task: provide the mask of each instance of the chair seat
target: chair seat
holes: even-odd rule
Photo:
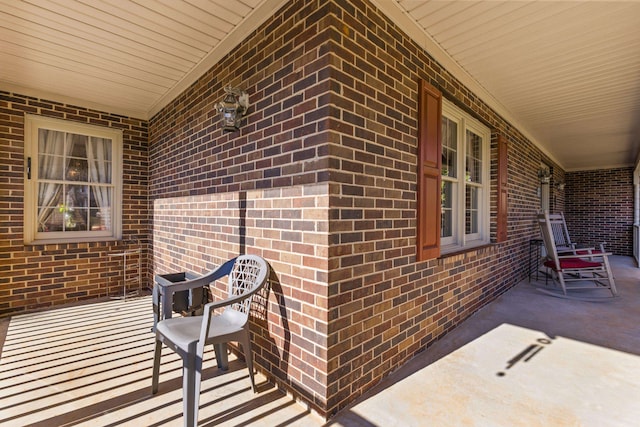
[[[601,263],[588,261],[577,258],[568,258],[560,260],[560,269],[571,269],[594,268],[601,267],[602,265]],[[548,260],[543,263],[547,267],[557,270],[555,261],[551,260]]]
[[[596,255],[606,253],[600,250],[590,250],[592,251],[586,250],[577,250],[576,249],[575,254],[580,255]]]
[[[199,339],[203,316],[193,316],[191,317],[179,317],[167,319],[158,323],[157,328],[158,333],[166,337],[178,347],[186,351],[190,344],[197,342]],[[244,319],[241,314],[232,309],[226,309],[222,314],[211,317],[210,326],[209,340],[213,339],[217,342],[223,342],[227,336],[235,334],[244,329]]]

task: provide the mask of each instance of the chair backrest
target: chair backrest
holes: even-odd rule
[[[541,233],[543,242],[547,253],[547,257],[555,263],[555,266],[560,266],[556,244],[554,237],[552,223],[550,219],[550,214],[547,212],[540,214],[538,214],[537,218]]]
[[[249,296],[239,302],[234,303],[231,307],[234,310],[248,316],[251,306],[253,295],[266,283],[269,269],[267,262],[263,258],[253,255],[239,255],[236,259],[232,269],[229,275],[229,298],[245,295]]]
[[[548,213],[546,219],[550,225],[552,234],[556,248],[556,249],[561,251],[566,250],[574,249],[574,245],[571,241],[566,223],[564,216],[562,212],[553,214]]]

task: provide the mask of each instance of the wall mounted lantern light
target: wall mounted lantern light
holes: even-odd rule
[[[242,119],[246,114],[249,107],[249,98],[248,93],[238,88],[228,86],[224,88],[226,94],[222,101],[216,104],[215,108],[219,111],[223,127],[223,131],[228,132],[234,132],[239,130],[240,123]]]
[[[540,181],[541,184],[549,184],[550,182],[551,174],[549,169],[545,168],[541,168],[538,172],[538,177]]]
[[[558,191],[563,191],[565,189],[565,185],[567,185],[563,182],[559,183],[558,182],[557,187],[556,185]]]

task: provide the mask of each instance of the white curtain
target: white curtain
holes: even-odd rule
[[[111,139],[92,137],[87,141],[87,154],[89,173],[89,181],[94,184],[90,184],[90,190],[93,194],[98,207],[103,228],[111,231],[111,186],[95,185],[98,183],[104,184],[111,183]]]
[[[68,144],[65,151],[65,133],[57,131],[40,129],[39,134],[39,165],[38,180],[59,180],[63,179],[65,164],[65,159],[70,152],[72,145]],[[53,213],[56,206],[56,203],[62,190],[62,184],[51,182],[40,182],[38,188],[38,229],[43,232],[46,228],[46,224]]]

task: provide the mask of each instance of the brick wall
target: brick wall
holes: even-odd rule
[[[122,282],[120,270],[121,257],[110,257],[109,254],[120,252],[126,248],[139,248],[147,250],[149,223],[147,168],[147,122],[139,120],[6,92],[0,92],[0,209],[2,214],[0,225],[0,315],[12,314],[95,298],[122,293]],[[27,113],[116,128],[123,130],[124,157],[123,168],[123,241],[116,242],[34,245],[24,245],[23,234],[24,186],[24,118]],[[142,272],[148,275],[148,265],[145,260]]]
[[[301,186],[157,199],[154,203],[153,223],[154,259],[157,274],[180,271],[207,272],[238,254],[249,253],[261,256],[269,261],[275,274],[271,281],[269,300],[263,304],[268,314],[253,320],[254,361],[265,374],[289,388],[296,396],[309,403],[320,412],[325,405],[326,348],[327,318],[327,298],[328,208],[327,185],[321,183]]]
[[[150,121],[150,193],[154,201],[154,243],[156,268],[205,270],[242,251],[265,255],[279,275],[279,290],[271,296],[268,324],[255,325],[259,369],[327,416],[336,412],[413,356],[525,276],[529,239],[537,234],[534,219],[538,207],[537,172],[541,160],[550,163],[537,148],[453,78],[367,2],[316,2],[292,1]],[[509,240],[505,243],[422,263],[415,263],[417,90],[418,77],[440,87],[445,96],[507,138],[509,145]],[[224,96],[223,86],[230,84],[248,90],[252,107],[244,125],[238,133],[223,134],[213,105]],[[303,194],[311,188],[322,201],[309,211],[323,220],[288,222],[297,198],[282,195]],[[300,243],[307,230],[323,231],[313,238],[326,239],[327,246]],[[496,146],[492,145],[492,222],[495,222],[495,184]],[[244,235],[239,224],[240,194],[247,194]],[[166,208],[177,201],[189,207],[177,215]],[[270,215],[268,221],[252,223],[253,216]],[[205,219],[178,220],[208,212]],[[257,239],[258,232],[270,237],[265,241]]]
[[[465,88],[367,1],[292,1],[287,4],[202,77],[149,121],[147,146],[145,122],[9,94],[0,98],[1,151],[10,159],[2,158],[2,226],[0,313],[17,312],[107,293],[99,284],[111,283],[114,266],[106,264],[106,254],[122,244],[57,245],[53,247],[23,247],[22,242],[22,125],[24,111],[34,109],[36,114],[68,114],[72,120],[103,120],[106,125],[125,127],[125,169],[132,176],[125,180],[125,235],[153,239],[145,258],[154,264],[148,274],[186,270],[202,272],[243,251],[264,256],[275,269],[266,314],[253,322],[257,368],[326,417],[335,413],[427,346],[526,276],[529,239],[538,235],[534,219],[539,206],[537,171],[542,160],[553,167],[554,179],[563,180],[565,174],[520,133]],[[508,158],[509,190],[508,241],[427,262],[415,263],[417,92],[419,77],[440,88],[446,98],[488,125],[494,133],[491,154],[491,230],[495,238],[497,134],[509,141]],[[230,84],[249,91],[251,107],[240,132],[223,134],[213,105],[224,97],[223,86]],[[554,208],[564,208],[568,191],[552,200]],[[43,282],[26,292],[28,274]],[[153,204],[147,213],[147,189]]]
[[[606,242],[605,249],[617,255],[633,256],[633,239],[634,201],[633,168],[617,168],[613,169],[570,172],[566,174],[566,203],[565,216],[572,240],[586,246],[596,246],[601,242]]]
[[[335,133],[330,127],[329,119],[335,110],[329,95],[333,83],[331,65],[333,54],[326,49],[332,30],[328,28],[324,11],[317,9],[316,2],[298,1],[287,5],[176,99],[150,120],[150,193],[154,206],[154,264],[157,273],[165,269],[203,272],[242,252],[263,255],[272,265],[277,276],[269,300],[268,322],[254,323],[256,367],[323,415],[327,412],[327,366],[328,300],[329,190],[330,143]],[[224,86],[231,84],[249,92],[251,107],[239,133],[222,133],[214,105],[224,97]]]
[[[338,2],[332,10],[336,30],[329,41],[336,56],[334,74],[338,85],[332,95],[338,110],[332,120],[341,137],[332,143],[331,152],[338,160],[332,173],[330,272],[330,306],[329,365],[329,413],[334,412],[370,387],[524,277],[529,238],[538,235],[534,220],[539,205],[537,171],[542,160],[554,165],[518,131],[479,100],[368,2]],[[420,263],[415,262],[417,94],[419,77],[441,89],[446,98],[486,124],[493,131],[491,201],[492,241],[495,241],[497,149],[495,135],[502,134],[508,141],[509,208],[508,242]],[[556,166],[556,174],[561,177],[562,171]]]

